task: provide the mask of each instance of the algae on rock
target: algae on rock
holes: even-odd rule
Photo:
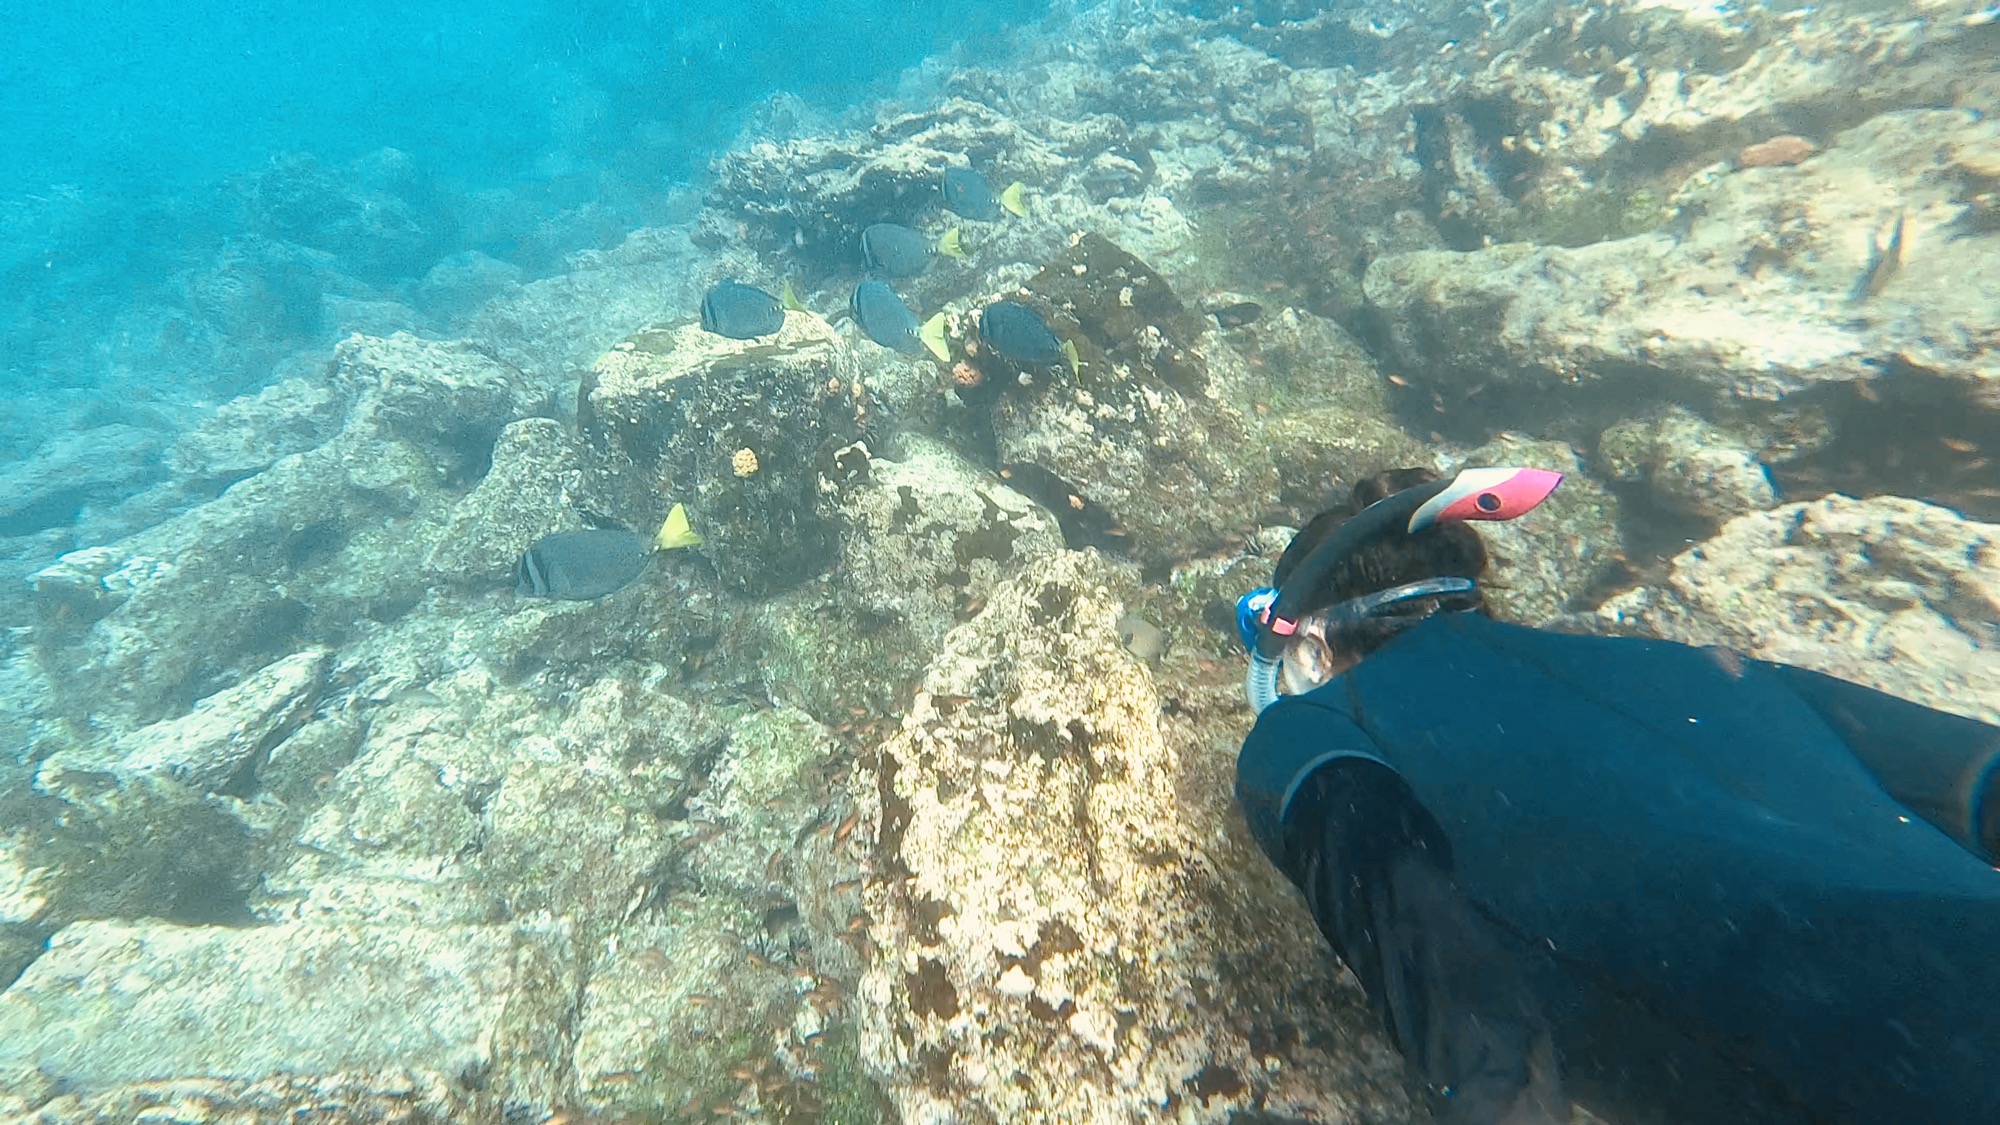
[[[823,570],[837,548],[837,531],[819,484],[834,452],[861,438],[870,425],[869,398],[853,352],[820,317],[792,311],[780,333],[763,341],[735,341],[709,334],[694,325],[643,331],[602,356],[586,377],[579,402],[580,431],[611,460],[599,482],[628,510],[664,513],[675,502],[684,502],[703,543],[697,550],[714,561],[721,579],[736,590],[759,597],[790,588]]]
[[[1811,668],[1933,707],[1993,722],[2000,720],[2000,602],[2000,527],[1968,520],[1947,509],[1893,496],[1859,500],[1838,495],[1735,517],[1717,533],[1673,560],[1664,581],[1610,598],[1596,612],[1608,625],[1691,644],[1721,644],[1755,657]]]
[[[862,984],[862,1047],[903,1119],[990,1122],[1056,1118],[1103,1123],[1143,1119],[1174,1103],[1187,1121],[1222,1121],[1247,1108],[1329,1119],[1407,1115],[1398,1065],[1369,1030],[1373,1021],[1237,821],[1216,748],[1166,731],[1152,675],[1122,648],[1112,623],[1136,588],[1131,572],[1089,553],[1066,552],[1034,563],[999,589],[981,614],[952,632],[903,725],[856,781],[875,835],[876,871],[865,885],[875,947]],[[1263,1013],[1280,1011],[1298,1035],[1272,1037]]]

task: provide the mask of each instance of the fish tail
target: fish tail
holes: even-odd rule
[[[923,346],[941,362],[950,362],[950,352],[945,333],[946,315],[943,311],[930,317],[920,328],[918,335]]]
[[[1069,340],[1064,340],[1062,344],[1063,354],[1074,376],[1080,372],[1080,360],[1078,350],[1074,342]]]
[[[789,278],[784,281],[780,297],[781,306],[784,310],[806,312],[810,311],[799,296],[791,280]]]
[[[657,533],[653,543],[654,548],[662,551],[699,546],[703,541],[702,537],[692,529],[684,504],[675,503]]]
[[[1024,200],[1025,184],[1020,181],[1014,181],[999,195],[998,201],[1003,209],[1017,217],[1026,217],[1027,212]]]
[[[961,235],[960,228],[954,227],[945,232],[939,239],[937,245],[938,252],[948,257],[956,259],[964,259],[966,255],[961,243]]]

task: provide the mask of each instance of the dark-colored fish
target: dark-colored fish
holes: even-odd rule
[[[986,306],[980,314],[978,334],[981,341],[1005,359],[1025,367],[1046,367],[1069,363],[1069,354],[1062,341],[1033,308],[1012,300],[1000,300]]]
[[[712,333],[736,340],[749,340],[778,333],[785,323],[785,310],[778,298],[760,289],[734,281],[723,281],[709,290],[703,299],[700,312],[701,327]]]
[[[941,190],[945,207],[963,218],[986,222],[998,221],[1005,212],[1020,216],[1026,214],[1022,198],[1023,185],[1017,182],[997,194],[990,180],[974,169],[947,168],[942,175]]]
[[[942,314],[934,318],[930,326],[920,321],[890,285],[878,279],[866,279],[858,284],[850,300],[850,312],[866,334],[876,343],[905,354],[917,355],[942,352]],[[927,326],[936,329],[938,345],[928,342]],[[949,358],[947,351],[938,358]]]
[[[938,252],[954,256],[958,252],[956,230],[950,232],[936,244],[911,228],[889,223],[878,223],[865,228],[861,236],[861,248],[865,262],[871,271],[888,277],[903,278],[915,277],[926,271]]]
[[[943,172],[941,188],[945,207],[964,218],[979,221],[994,221],[999,219],[1002,213],[992,185],[983,174],[971,169],[948,168]]]
[[[1214,317],[1222,329],[1231,329],[1250,324],[1260,319],[1264,311],[1262,306],[1254,302],[1242,302],[1210,310],[1210,315]]]
[[[592,600],[613,593],[634,581],[645,570],[649,555],[647,542],[630,531],[615,529],[596,529],[550,534],[536,541],[523,555],[516,569],[516,595],[566,600]]]

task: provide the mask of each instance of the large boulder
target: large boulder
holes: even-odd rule
[[[703,542],[699,551],[714,561],[724,582],[744,593],[767,595],[795,585],[826,568],[837,548],[837,527],[820,484],[837,451],[859,440],[868,424],[870,406],[853,351],[816,315],[790,312],[781,331],[767,339],[736,342],[691,325],[644,330],[601,356],[585,380],[578,407],[583,437],[612,460],[611,486],[630,508],[648,504],[661,516],[673,502],[684,502]]]
[[[0,996],[0,1110],[61,1122],[154,1118],[141,1106],[180,1103],[182,1112],[210,1120],[257,1109],[259,1085],[333,1080],[362,1103],[330,1120],[372,1120],[362,1105],[428,1100],[436,1110],[496,1119],[507,1102],[548,1105],[559,1079],[558,1054],[552,1050],[574,1001],[574,959],[560,926],[367,927],[301,925],[271,928],[185,927],[157,923],[89,922],[68,927],[52,940],[50,950]]]
[[[1112,525],[1091,536],[1069,535],[1071,546],[1114,547],[1147,562],[1171,562],[1229,537],[1240,517],[1275,494],[1276,477],[1268,451],[1250,439],[1250,427],[1239,410],[1214,392],[1206,351],[1212,341],[1199,314],[1187,308],[1157,271],[1100,235],[1075,235],[1066,251],[1008,297],[1034,306],[1060,337],[1077,345],[1080,363],[1030,371],[974,343],[967,366],[979,375],[969,402],[990,412],[993,436],[1002,465],[1030,467],[1009,481],[1058,512],[1102,508]],[[1049,487],[1035,487],[1043,473],[1054,479]]]
[[[85,505],[123,499],[158,478],[159,436],[130,425],[111,425],[63,434],[25,458],[13,460],[0,470],[0,538],[27,536],[44,529],[70,526]]]
[[[1228,752],[1182,726],[1190,712],[1215,715],[1216,732],[1241,720],[1214,711],[1219,698],[1201,690],[1183,696],[1183,719],[1169,725],[1153,675],[1122,647],[1115,624],[1136,587],[1131,573],[1092,554],[1067,552],[1036,563],[997,591],[982,614],[952,632],[901,728],[857,780],[878,859],[865,887],[873,947],[862,986],[862,1047],[903,1120],[1119,1122],[1152,1118],[1171,1105],[1178,1120],[1223,1122],[1249,1110],[1321,1120],[1406,1118],[1399,1066],[1372,1032],[1372,1017],[1312,931],[1310,921],[1243,831],[1227,784]]]
[[[2000,252],[2000,231],[1961,228],[1972,195],[1990,180],[2000,127],[1971,111],[1926,109],[1884,114],[1836,135],[1827,150],[1795,166],[1757,167],[1691,182],[1680,199],[1682,221],[1677,228],[1570,249],[1511,244],[1463,253],[1431,252],[1386,256],[1371,264],[1363,284],[1389,361],[1449,387],[1482,384],[1554,392],[1671,401],[1705,412],[1737,400],[1774,400],[1821,384],[1873,379],[1882,373],[1885,357],[1996,393],[2000,364],[1981,331],[1988,311],[1980,288],[1964,281],[1991,271]]]
[[[1832,496],[1735,518],[1713,537],[1675,558],[1664,581],[1611,598],[1597,612],[1604,625],[1695,644],[1721,644],[1760,658],[1805,666],[1938,708],[2000,722],[2000,577],[2000,527],[1972,521],[1946,509],[1892,496],[1861,500]]]
[[[1049,193],[1088,159],[1126,142],[1126,125],[1106,113],[1066,119],[1037,115],[1027,120],[966,97],[949,97],[936,107],[912,113],[885,112],[865,131],[754,143],[716,160],[710,198],[719,211],[746,219],[745,233],[769,250],[794,252],[815,277],[830,273],[858,273],[861,268],[859,232],[877,221],[915,225],[939,219],[941,178],[945,168],[973,166],[989,176],[998,188],[1017,178]],[[1019,247],[1017,224],[978,224],[978,245],[1005,258]],[[1024,224],[1045,240],[1049,232],[1041,222]]]
[[[45,791],[59,788],[58,775],[77,770],[148,773],[169,777],[199,793],[230,791],[242,795],[255,787],[255,775],[277,747],[309,719],[325,688],[329,654],[311,649],[273,662],[235,685],[199,701],[186,715],[152,724],[99,747],[97,752],[58,753],[41,762],[38,783]]]
[[[1769,470],[1741,440],[1683,410],[1672,409],[1608,427],[1598,440],[1595,460],[1612,480],[1640,487],[1651,500],[1674,512],[1714,523],[1748,512],[1768,509],[1777,505],[1777,493]]]

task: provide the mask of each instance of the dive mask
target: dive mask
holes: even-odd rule
[[[1426,579],[1353,598],[1301,619],[1277,659],[1262,664],[1262,673],[1271,679],[1264,692],[1250,690],[1251,700],[1259,712],[1280,694],[1304,694],[1322,685],[1338,671],[1336,653],[1347,649],[1340,636],[1368,622],[1377,625],[1414,624],[1435,612],[1463,612],[1477,609],[1481,603],[1477,584],[1471,579],[1455,576]],[[1256,641],[1258,622],[1276,599],[1277,590],[1265,588],[1244,595],[1238,602],[1238,627],[1252,660],[1252,676],[1259,674],[1260,655]],[[1410,612],[1423,607],[1430,602],[1427,612]]]

